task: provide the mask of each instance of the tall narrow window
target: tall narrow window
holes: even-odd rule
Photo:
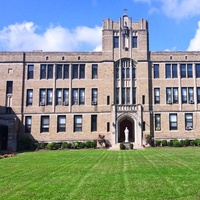
[[[196,64],[195,66],[196,70],[196,78],[200,78],[200,64]]]
[[[81,64],[80,67],[80,79],[84,79],[85,77],[85,64]]]
[[[29,79],[33,79],[34,75],[34,65],[28,65],[28,73],[27,78]]]
[[[192,87],[189,87],[188,90],[188,97],[189,103],[193,104],[194,102],[194,92]]]
[[[78,65],[77,64],[73,64],[72,67],[72,78],[74,79],[78,79]]]
[[[41,116],[41,126],[40,129],[41,127],[41,132],[49,132],[49,116]]]
[[[177,114],[170,114],[169,117],[169,121],[170,125],[169,129],[170,127],[170,130],[177,130],[178,129],[177,120]]]
[[[132,67],[132,78],[135,79],[136,77],[136,68],[134,67]]]
[[[56,105],[62,105],[62,89],[57,89],[56,92]]]
[[[145,104],[145,95],[142,95],[142,104]]]
[[[52,89],[47,89],[47,105],[52,105],[53,97],[53,93]]]
[[[94,79],[98,78],[98,65],[96,64],[92,64],[92,79]]]
[[[51,64],[48,65],[47,78],[49,79],[53,79],[53,65]]]
[[[63,89],[63,103],[65,106],[69,105],[69,89]]]
[[[107,105],[111,104],[110,103],[110,96],[107,96]]]
[[[173,88],[173,103],[176,104],[179,102],[178,97],[178,88]]]
[[[57,121],[57,132],[65,132],[66,130],[66,116],[62,115],[59,115]]]
[[[119,88],[116,88],[116,104],[119,104]]]
[[[33,102],[33,89],[27,89],[27,106],[31,106]]]
[[[46,103],[46,90],[44,89],[40,89],[40,105],[45,105]]]
[[[113,41],[113,47],[115,48],[119,48],[119,37],[118,36],[114,36]]]
[[[177,68],[177,64],[172,64],[172,78],[177,78],[178,77]]]
[[[181,87],[181,92],[182,94],[181,93],[182,97],[182,104],[188,103],[187,102],[187,88],[183,87],[182,89]]]
[[[166,88],[166,102],[169,104],[173,103],[172,102],[172,95],[171,88]]]
[[[98,89],[97,88],[93,88],[92,91],[92,105],[97,105],[98,101]]]
[[[132,48],[137,48],[137,36],[133,36],[132,39]]]
[[[181,74],[181,78],[186,78],[186,64],[181,64],[180,67],[180,74],[181,72],[180,76]]]
[[[72,105],[78,105],[78,89],[72,89]]]
[[[192,64],[188,64],[187,67],[187,76],[188,78],[192,78],[193,76]]]
[[[31,133],[31,124],[32,120],[31,116],[26,116],[25,119],[25,132],[27,133]]]
[[[46,65],[44,64],[43,63],[40,67],[40,79],[46,79]]]
[[[161,118],[160,114],[155,114],[155,129],[156,131],[160,131],[161,129]]]
[[[133,88],[132,93],[132,99],[133,97],[132,101],[134,101],[131,103],[136,104],[136,88]]]
[[[122,88],[122,104],[125,104],[125,96],[126,98],[125,93],[125,88]]]
[[[197,90],[197,103],[200,103],[200,87],[198,87]]]
[[[85,103],[85,89],[81,89],[83,88],[79,89],[79,105],[84,105]]]
[[[154,78],[159,78],[159,64],[154,64]]]
[[[165,66],[165,70],[166,78],[171,78],[171,65],[170,64],[166,64]]]
[[[160,104],[160,88],[154,88],[154,103],[156,104]]]
[[[110,122],[107,122],[107,132],[110,132]]]
[[[188,130],[192,130],[193,128],[193,114],[191,113],[186,113],[185,116],[185,129]]]
[[[91,115],[91,132],[93,132],[97,131],[97,115]]]
[[[59,64],[57,65],[56,66],[56,78],[58,79],[62,79],[62,66],[63,65]]]
[[[70,65],[66,64],[64,66],[64,79],[69,79],[69,66]]]
[[[13,81],[7,81],[6,93],[8,94],[12,94],[13,90]]]
[[[74,132],[82,132],[82,116],[80,115],[75,115],[74,118]]]

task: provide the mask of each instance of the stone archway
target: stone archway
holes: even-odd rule
[[[128,128],[129,132],[129,140],[130,142],[134,142],[135,140],[135,132],[134,121],[130,118],[124,117],[126,118],[124,118],[121,120],[119,122],[118,127],[119,125],[118,130],[118,143],[124,142],[125,140],[125,135],[124,131],[126,127]]]
[[[0,150],[7,150],[8,146],[8,127],[6,126],[1,125],[0,128]]]

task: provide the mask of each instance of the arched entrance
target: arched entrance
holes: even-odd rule
[[[0,129],[0,150],[7,150],[8,142],[8,127],[6,126],[2,126],[1,124]]]
[[[130,142],[134,142],[135,139],[134,134],[134,122],[133,120],[129,118],[124,118],[126,119],[121,119],[123,120],[119,122],[118,140],[119,144],[120,142],[124,142],[125,140],[125,135],[124,131],[126,127],[128,128],[129,132],[129,140]]]

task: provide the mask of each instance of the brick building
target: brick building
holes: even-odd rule
[[[149,52],[148,22],[143,19],[135,22],[128,16],[124,14],[117,23],[108,18],[103,21],[102,40],[102,52],[45,52],[41,51],[25,52],[0,52],[0,72],[1,78],[0,97],[0,149],[8,149],[15,150],[17,146],[17,140],[22,137],[28,136],[40,142],[83,141],[98,139],[98,134],[103,134],[112,146],[125,140],[124,129],[129,128],[129,141],[134,143],[134,147],[141,147],[145,142],[145,135],[150,134],[156,139],[192,139],[200,137],[200,124],[198,124],[200,117],[200,52]]]

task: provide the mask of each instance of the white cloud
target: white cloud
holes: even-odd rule
[[[187,50],[190,51],[199,51],[200,49],[200,20],[198,23],[198,27],[196,31],[195,35],[193,39],[191,39],[189,46]]]
[[[30,51],[34,50],[55,51],[86,51],[101,50],[101,39],[102,27],[97,26],[93,28],[83,26],[77,27],[72,30],[70,30],[61,26],[52,26],[47,29],[44,33],[40,34],[36,32],[38,27],[32,22],[24,22],[20,24],[17,23],[3,28],[0,32],[0,51]]]
[[[167,16],[171,18],[177,19],[181,19],[193,16],[198,15],[200,14],[200,5],[199,0],[134,0],[134,2],[138,2],[147,3],[150,5],[150,13],[152,13],[152,11],[158,11],[162,12]]]

